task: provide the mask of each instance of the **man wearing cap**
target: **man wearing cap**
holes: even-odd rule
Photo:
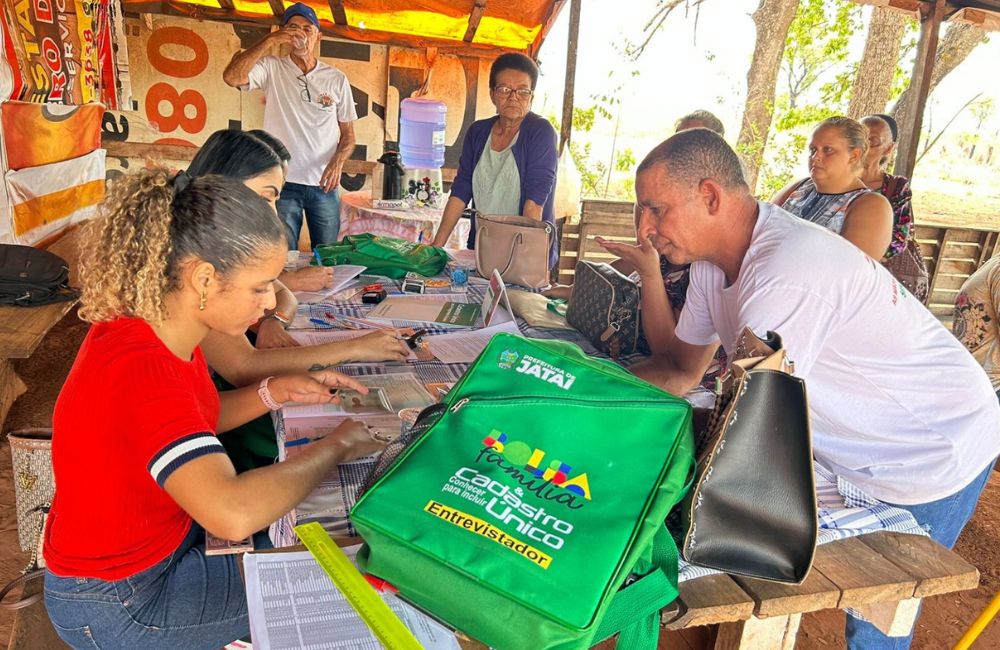
[[[312,8],[301,2],[286,8],[282,20],[283,28],[270,33],[251,47],[235,55],[223,74],[224,83],[241,90],[262,89],[265,95],[264,129],[283,142],[291,154],[285,184],[277,203],[277,211],[285,223],[289,249],[297,248],[304,213],[312,246],[338,241],[340,220],[340,200],[337,189],[343,165],[353,151],[355,144],[353,122],[357,116],[349,81],[344,73],[318,60],[314,54],[320,37],[318,18]]]

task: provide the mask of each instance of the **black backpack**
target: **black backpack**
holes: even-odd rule
[[[0,305],[13,306],[35,306],[76,299],[80,295],[68,285],[69,266],[62,258],[48,251],[27,246],[10,244],[0,244]]]

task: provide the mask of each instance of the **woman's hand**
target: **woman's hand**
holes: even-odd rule
[[[310,266],[298,270],[283,273],[278,277],[284,285],[293,292],[302,291],[320,291],[333,285],[333,267],[319,266]]]
[[[354,390],[364,394],[368,394],[368,388],[352,378],[334,371],[325,370],[306,374],[287,375],[276,377],[270,380],[268,387],[273,398],[280,403],[292,402],[311,403],[331,403],[339,400],[338,391],[342,388]]]
[[[262,349],[296,347],[300,344],[286,332],[282,323],[273,318],[265,318],[258,327],[256,341],[256,349]]]
[[[345,454],[341,462],[351,461],[383,450],[389,437],[385,432],[376,430],[359,421],[346,419],[329,434],[322,439],[322,444],[332,444],[340,446],[345,450]]]
[[[556,284],[546,290],[541,292],[542,296],[552,299],[560,299],[569,300],[572,292],[572,285],[566,285]]]
[[[350,357],[353,361],[404,361],[410,356],[410,351],[405,341],[399,338],[399,333],[393,329],[384,329],[375,331],[350,341],[351,346]]]
[[[658,277],[660,273],[660,256],[648,238],[641,241],[635,245],[618,242],[609,241],[601,237],[595,237],[596,241],[607,251],[618,256],[637,270],[642,278]]]

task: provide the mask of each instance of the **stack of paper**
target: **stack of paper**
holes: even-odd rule
[[[377,650],[381,645],[362,619],[308,551],[271,553],[249,553],[244,556],[247,597],[252,639],[255,648],[275,650],[306,648],[353,648]],[[459,650],[460,646],[452,631],[391,594],[382,592],[381,596],[426,650]],[[352,560],[360,546],[354,546],[343,549]]]
[[[324,300],[329,296],[342,290],[354,281],[367,267],[355,265],[339,265],[333,267],[333,277],[332,284],[327,288],[320,291],[312,292],[296,292],[296,297],[300,303],[307,303],[320,302]]]

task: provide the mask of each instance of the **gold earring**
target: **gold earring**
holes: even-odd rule
[[[207,300],[207,296],[205,291],[203,290],[201,294],[199,305],[199,310],[204,311],[206,306]]]

